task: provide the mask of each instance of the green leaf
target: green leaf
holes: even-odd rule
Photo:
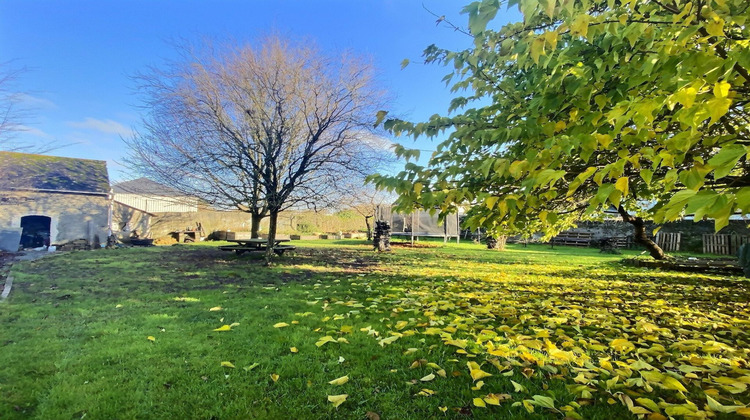
[[[747,152],[745,147],[740,145],[735,144],[728,146],[722,147],[721,150],[708,161],[708,165],[714,168],[714,179],[720,179],[729,174],[741,157],[745,155]]]
[[[532,395],[533,404],[546,408],[553,409],[555,409],[554,401],[552,398],[540,395],[534,395],[533,397]]]
[[[374,124],[374,127],[378,127],[381,123],[385,117],[388,113],[388,111],[381,110],[376,113],[376,120]]]
[[[401,63],[401,68],[402,70],[407,67],[410,63],[410,60],[408,59],[403,59]]]
[[[475,35],[479,34],[485,30],[488,23],[495,17],[500,6],[498,0],[483,0],[474,2],[464,8],[462,13],[468,13],[469,17],[469,29],[472,34]]]

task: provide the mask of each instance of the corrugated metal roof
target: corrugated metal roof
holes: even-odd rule
[[[0,152],[0,190],[35,190],[58,191],[107,194],[110,190],[106,161],[71,158],[12,152]]]
[[[144,177],[133,180],[119,183],[112,186],[114,193],[120,193],[135,194],[149,196],[179,197],[187,195],[175,189],[156,182]]]

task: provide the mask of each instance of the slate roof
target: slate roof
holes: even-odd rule
[[[134,194],[148,196],[175,197],[184,197],[186,194],[172,188],[156,182],[144,177],[133,180],[123,182],[113,185],[113,192],[117,193]]]
[[[105,161],[61,157],[12,152],[0,152],[0,190],[37,190],[108,194],[110,190],[108,173]]]

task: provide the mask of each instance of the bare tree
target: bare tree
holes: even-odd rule
[[[147,115],[143,122],[144,130],[126,141],[132,151],[127,161],[138,169],[179,190],[196,195],[216,206],[235,208],[251,213],[253,235],[257,238],[260,219],[269,216],[267,260],[272,256],[278,214],[283,210],[302,207],[322,208],[338,205],[347,195],[344,186],[373,172],[386,154],[370,140],[376,112],[383,104],[384,93],[375,87],[372,67],[362,59],[346,54],[336,57],[323,54],[309,43],[295,45],[276,36],[267,37],[258,47],[249,46],[216,48],[204,47],[197,51],[188,47],[181,48],[182,58],[162,69],[153,68],[148,73],[137,76]]]
[[[369,220],[375,217],[376,207],[383,205],[390,205],[396,200],[397,196],[388,192],[377,190],[375,186],[371,184],[357,184],[350,187],[351,193],[351,200],[347,202],[347,207],[349,208],[364,218],[367,230],[367,241],[372,240],[372,226]]]
[[[23,151],[24,148],[17,144],[13,140],[19,131],[23,131],[23,127],[21,123],[26,114],[26,110],[19,107],[22,94],[15,89],[15,83],[18,77],[23,71],[23,69],[14,68],[11,62],[0,63],[0,150],[9,151]]]

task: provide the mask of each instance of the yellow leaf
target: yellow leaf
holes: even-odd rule
[[[291,347],[290,350],[291,353],[298,353],[298,349],[295,347]]]
[[[483,399],[479,398],[474,398],[473,400],[473,404],[478,407],[486,407],[486,405]]]
[[[273,325],[274,328],[279,328],[288,327],[289,325],[288,323],[284,322],[280,322]]]
[[[151,336],[149,336],[146,338],[150,341],[155,342],[155,337]]]
[[[425,382],[431,381],[435,379],[435,375],[431,373],[421,378],[420,381]]]
[[[117,308],[122,308],[123,306],[122,304],[118,304],[114,307]]]
[[[484,401],[488,404],[494,405],[498,405],[503,401],[510,400],[512,399],[511,395],[507,394],[488,394],[484,399]]]
[[[612,142],[612,138],[610,135],[606,134],[602,134],[596,133],[595,136],[599,144],[600,144],[606,149]]]
[[[214,331],[230,331],[231,329],[231,327],[230,326],[225,324],[225,325],[222,326],[213,330]]]
[[[432,390],[424,388],[415,395],[429,397],[435,394],[436,392]]]
[[[729,90],[730,92],[731,85],[725,81],[720,81],[715,83],[713,90],[714,96],[718,98],[726,98],[729,94]]]
[[[379,342],[380,346],[383,347],[388,344],[391,344],[397,340],[403,335],[400,334],[396,334],[398,335],[393,335],[389,337],[381,339]]]
[[[345,376],[329,381],[329,384],[334,385],[342,385],[348,382],[349,380],[349,378],[347,374],[346,376]]]
[[[541,37],[536,37],[532,42],[530,48],[530,53],[531,57],[535,64],[538,64],[540,56],[546,55],[545,50],[545,39]]]
[[[438,407],[440,411],[444,413],[447,412],[448,408],[447,406],[441,406],[443,407]]]
[[[741,415],[741,416],[750,418],[750,408],[746,407],[741,408],[737,409],[736,414]]]
[[[352,326],[345,325],[340,328],[340,332],[348,334],[353,332],[353,326]]]
[[[587,36],[589,25],[589,16],[585,14],[579,14],[574,21],[570,25],[572,35],[579,35],[583,37]]]
[[[705,26],[706,30],[710,35],[720,37],[724,36],[724,24],[725,24],[724,20],[714,14],[713,19],[709,19]]]
[[[474,370],[470,370],[470,374],[473,380],[476,381],[483,378],[488,377],[493,375],[480,369],[476,369]]]
[[[404,329],[408,324],[408,321],[405,321],[401,320],[403,321],[398,321],[395,326],[395,329],[400,330]]]
[[[484,383],[484,382],[480,380],[481,381],[476,382],[475,386],[470,389],[474,390],[479,390],[483,387]]]
[[[622,192],[623,196],[627,196],[629,189],[629,181],[628,177],[621,177],[616,181],[615,186],[615,188],[620,191]]]
[[[523,400],[522,403],[524,407],[529,413],[533,413],[534,411],[534,405],[532,404],[532,400]]]
[[[610,345],[614,350],[624,352],[626,353],[635,349],[635,345],[626,339],[622,338],[617,339],[613,339]]]
[[[345,402],[348,397],[348,394],[342,394],[338,395],[331,395],[327,396],[328,401],[332,403],[334,407],[338,407],[339,406],[344,402]]]
[[[219,311],[223,309],[221,306],[215,306],[217,307],[213,307],[208,310],[210,311]]]
[[[484,398],[484,402],[491,405],[496,405],[496,406],[500,405],[500,400],[492,394],[491,394]]]
[[[330,336],[325,336],[321,338],[314,344],[318,347],[320,347],[327,343],[331,342],[335,342],[337,341]]]
[[[278,381],[280,377],[279,375],[274,373],[275,374],[271,374],[270,376],[274,383]]]
[[[666,376],[662,381],[662,385],[667,389],[677,390],[678,391],[683,392],[687,392],[687,389],[676,379],[670,376]]]
[[[639,404],[647,408],[652,411],[657,412],[659,411],[659,407],[658,407],[657,403],[650,399],[646,398],[637,398],[636,401]]]
[[[450,339],[443,342],[447,345],[452,345],[460,348],[464,350],[468,343],[468,341],[466,340],[458,340]]]
[[[235,368],[235,365],[228,361],[222,361],[221,364],[222,367],[231,368]]]

